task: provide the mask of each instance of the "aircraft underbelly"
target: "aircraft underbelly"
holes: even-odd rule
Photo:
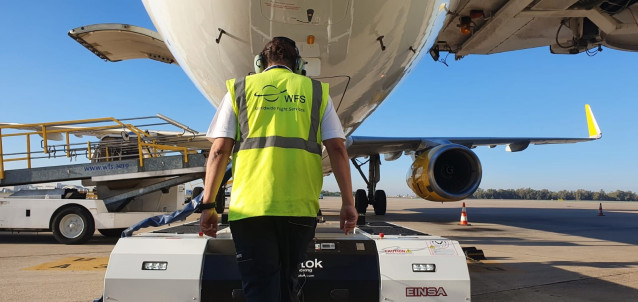
[[[411,70],[414,61],[432,45],[445,16],[443,5],[449,1],[404,1],[400,2],[343,0],[323,1],[315,0],[278,2],[274,1],[191,1],[183,2],[142,0],[156,27],[179,64],[199,89],[214,106],[218,106],[226,91],[225,80],[254,73],[253,58],[273,36],[287,36],[296,41],[302,57],[307,61],[313,61],[308,66],[310,76],[332,84],[331,95],[347,135],[351,134],[365,118],[373,112],[402,78]],[[314,43],[308,43],[308,36],[314,36]],[[309,9],[314,13],[308,22]]]

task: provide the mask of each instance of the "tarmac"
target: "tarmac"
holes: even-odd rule
[[[375,216],[371,205],[365,221],[388,221],[423,232],[458,240],[463,247],[476,247],[484,252],[486,260],[467,260],[471,278],[472,301],[638,301],[638,202],[602,202],[604,216],[599,216],[599,202],[488,200],[466,200],[469,226],[460,226],[461,203],[436,203],[417,199],[389,198],[387,215]],[[106,238],[97,233],[89,243],[82,245],[63,245],[56,242],[51,233],[20,233],[0,232],[0,301],[90,301],[101,296],[107,259],[118,238]],[[320,202],[327,221],[335,221],[339,212],[340,198],[327,197]],[[187,220],[196,220],[199,215],[193,215]]]

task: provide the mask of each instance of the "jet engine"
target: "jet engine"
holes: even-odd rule
[[[482,170],[480,162],[475,153],[465,146],[454,144],[446,144],[444,145],[439,145],[424,152],[415,157],[415,159],[408,172],[406,181],[411,190],[420,197],[432,201],[457,201],[466,198],[474,193],[478,187],[480,183],[482,175]]]

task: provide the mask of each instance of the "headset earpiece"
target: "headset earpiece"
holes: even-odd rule
[[[304,70],[305,64],[306,63],[301,57],[297,57],[297,58],[295,61],[295,65],[293,71],[293,72],[297,74],[304,74]]]
[[[254,59],[254,65],[255,73],[260,73],[264,71],[265,67],[263,55],[261,52],[260,54],[256,55]]]

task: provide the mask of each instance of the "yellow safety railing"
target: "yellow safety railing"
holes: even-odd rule
[[[67,158],[72,158],[70,134],[85,135],[92,131],[118,129],[129,131],[137,136],[137,146],[140,166],[143,166],[143,160],[145,155],[144,148],[148,150],[146,153],[149,157],[160,156],[156,150],[168,150],[182,153],[184,156],[184,161],[188,163],[188,154],[197,153],[196,151],[190,150],[186,147],[158,144],[154,139],[151,144],[147,142],[150,136],[147,132],[131,124],[126,124],[115,118],[110,117],[106,118],[102,118],[43,123],[0,125],[0,179],[4,179],[5,173],[5,162],[20,161],[26,161],[29,169],[32,165],[31,146],[30,140],[32,135],[38,135],[42,137],[42,151],[45,155],[50,153],[48,141],[52,135],[65,135],[65,154]],[[5,158],[3,150],[3,142],[4,138],[25,136],[26,140],[26,152],[18,154],[27,154],[23,157]],[[87,156],[88,160],[94,160],[92,142],[88,141],[86,146]],[[110,125],[103,125],[88,127],[79,125],[90,123],[114,123]],[[7,129],[22,130],[27,132],[10,133],[2,132]],[[108,145],[105,149],[106,161],[112,161],[109,152]]]
[[[183,153],[184,158],[184,162],[188,162],[188,154],[196,154],[197,152],[198,151],[190,150],[186,147],[180,147],[164,145],[161,145],[153,143],[149,144],[150,143],[140,143],[138,144],[142,147],[150,147],[154,149],[168,150],[173,151],[177,151]],[[150,154],[157,154],[157,152],[153,152]]]

